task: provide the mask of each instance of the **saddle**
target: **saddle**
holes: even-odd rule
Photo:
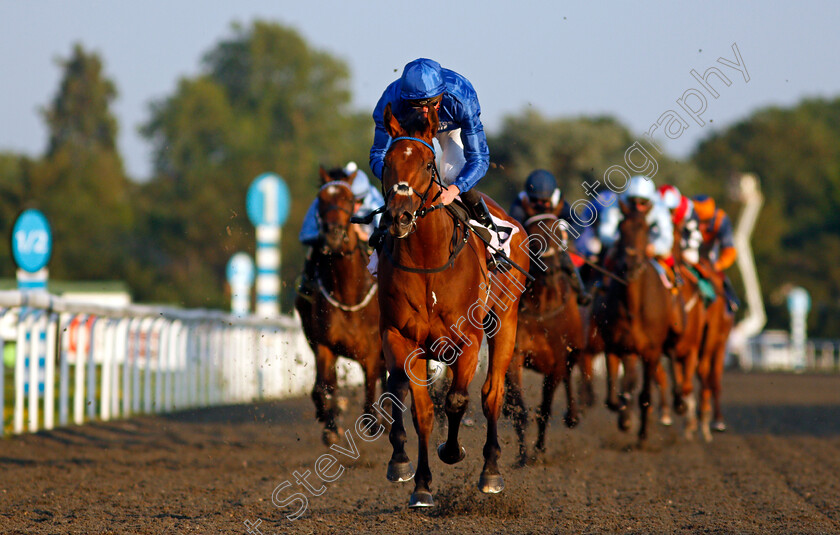
[[[494,235],[489,229],[475,220],[475,216],[460,198],[456,197],[454,201],[445,207],[449,213],[454,219],[463,223],[469,227],[484,243],[489,245],[493,243]],[[495,237],[500,251],[513,234],[515,229],[511,227],[499,224],[500,219],[491,215],[496,223],[499,235]],[[503,234],[507,234],[507,238],[501,239]],[[509,257],[509,250],[505,250],[505,254]]]

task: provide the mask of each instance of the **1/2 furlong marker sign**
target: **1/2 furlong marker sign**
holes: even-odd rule
[[[12,233],[12,251],[14,259],[18,267],[18,284],[20,289],[46,289],[47,277],[46,267],[50,259],[52,248],[52,236],[50,226],[46,218],[39,210],[29,209],[20,214],[14,225]]]
[[[248,216],[256,229],[256,299],[255,314],[262,318],[279,316],[279,303],[281,254],[280,253],[281,227],[288,217],[290,205],[290,194],[287,186],[281,177],[272,173],[260,174],[251,184],[246,195],[246,207]]]

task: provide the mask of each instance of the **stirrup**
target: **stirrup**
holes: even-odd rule
[[[583,306],[587,306],[592,302],[592,298],[588,292],[582,290],[577,296],[576,300],[578,305]]]
[[[487,269],[490,271],[496,271],[500,273],[507,272],[511,267],[510,263],[505,256],[501,253],[493,253],[487,260]]]

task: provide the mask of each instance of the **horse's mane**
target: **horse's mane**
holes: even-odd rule
[[[429,124],[428,116],[416,109],[412,109],[400,122],[400,125],[405,129],[409,136],[414,136],[419,132],[423,132],[428,128]]]

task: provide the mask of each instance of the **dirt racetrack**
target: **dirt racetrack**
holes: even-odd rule
[[[287,479],[294,485],[283,492],[280,499],[302,489],[294,484],[294,471],[312,470],[316,460],[325,451],[310,399],[201,410],[70,428],[0,440],[0,533],[237,533],[425,533],[710,532],[733,533],[840,533],[840,375],[729,374],[724,378],[725,412],[731,429],[708,445],[679,438],[680,423],[671,428],[658,427],[646,448],[636,449],[634,436],[618,433],[613,415],[600,406],[588,410],[580,427],[570,431],[560,424],[564,405],[558,394],[545,460],[523,469],[514,469],[515,437],[509,420],[502,423],[503,472],[507,487],[501,495],[483,496],[476,490],[484,433],[479,398],[473,394],[470,411],[477,422],[461,432],[468,458],[451,468],[432,456],[436,508],[414,512],[406,507],[413,483],[393,484],[384,479],[390,446],[385,435],[371,444],[355,440],[362,453],[356,461],[340,460],[348,469],[319,496],[309,496],[309,512],[294,522],[283,517],[295,508],[278,509],[271,502],[272,490]],[[353,395],[344,423],[354,421],[362,404]],[[533,408],[538,391],[534,374],[528,373],[531,386],[527,402]],[[411,458],[416,458],[416,439],[407,417]],[[532,422],[528,435],[532,443],[536,427]]]

